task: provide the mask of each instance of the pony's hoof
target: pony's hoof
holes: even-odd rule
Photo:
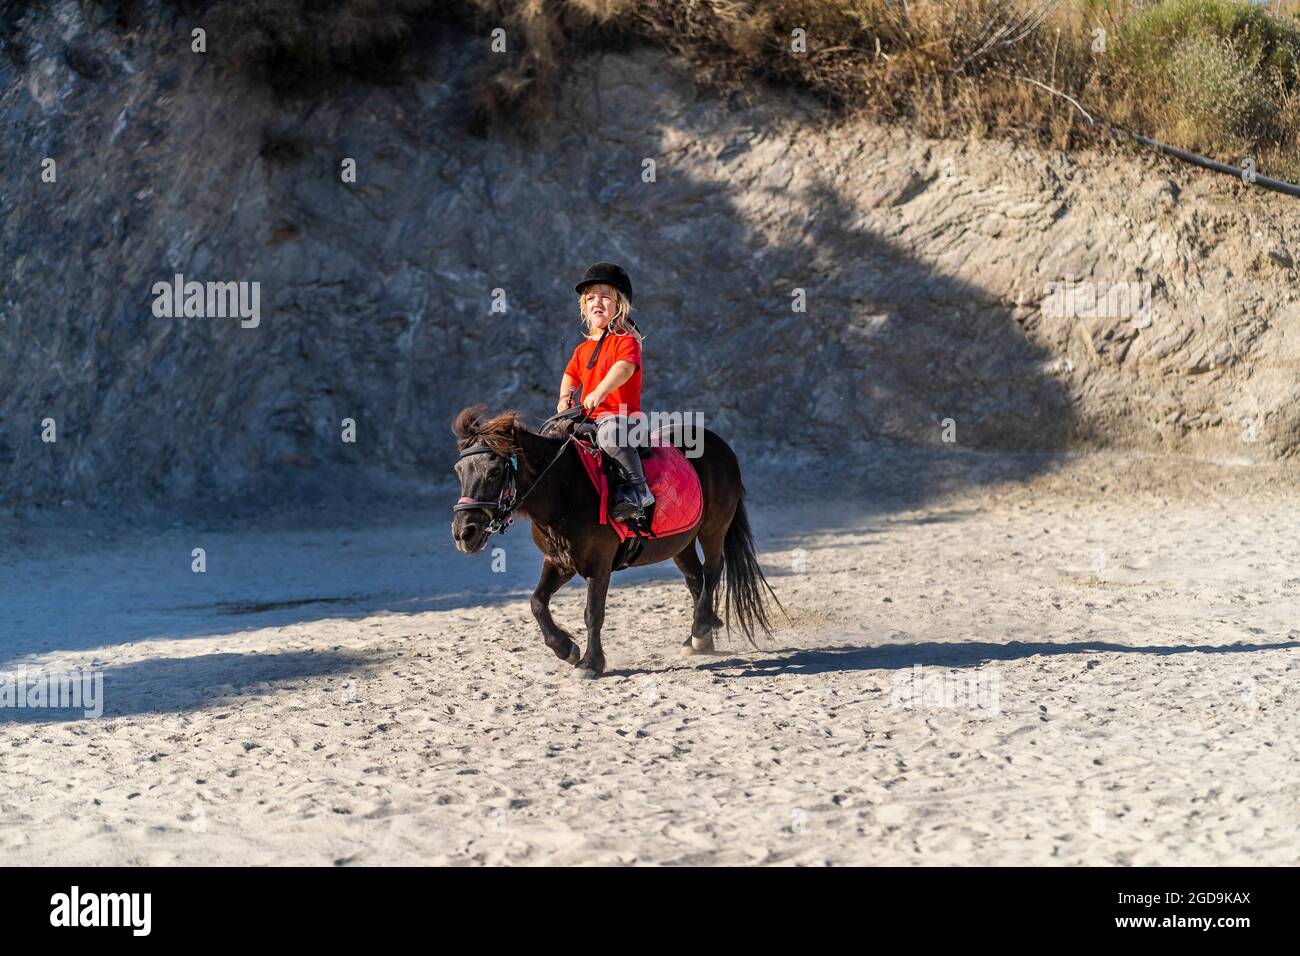
[[[689,638],[681,647],[681,656],[686,657],[694,656],[700,654],[713,652],[714,648],[713,642],[711,638],[702,639],[694,638]]]
[[[580,652],[576,644],[572,648],[566,662],[571,665],[577,665],[581,657]]]
[[[573,672],[575,679],[584,680],[594,679],[597,675],[594,669],[587,667],[577,667]]]

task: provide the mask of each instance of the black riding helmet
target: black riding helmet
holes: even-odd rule
[[[607,284],[619,290],[630,300],[632,299],[632,286],[629,276],[622,267],[614,263],[601,261],[594,264],[587,269],[582,279],[574,288],[580,295],[587,286],[600,283]]]
[[[595,284],[607,284],[619,290],[630,302],[633,298],[631,281],[626,271],[620,266],[614,263],[602,261],[589,266],[581,281],[574,288],[580,295],[587,286]],[[639,328],[634,320],[629,315],[626,321],[639,333]]]

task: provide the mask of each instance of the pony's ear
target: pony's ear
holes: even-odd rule
[[[458,440],[464,441],[475,435],[481,426],[481,420],[487,412],[487,406],[483,404],[477,404],[467,407],[457,414],[451,425],[451,429]]]

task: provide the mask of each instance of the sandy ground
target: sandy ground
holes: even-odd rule
[[[54,513],[0,526],[0,671],[90,669],[104,674],[104,716],[88,719],[62,710],[0,709],[0,861],[5,864],[782,863],[823,864],[1295,864],[1300,856],[1300,754],[1295,735],[1300,653],[1300,526],[1293,474],[1278,470],[1129,459],[897,458],[885,453],[817,486],[789,473],[750,477],[751,515],[766,570],[791,617],[759,651],[723,635],[717,656],[679,658],[689,624],[688,592],[672,564],[617,575],[604,638],[611,674],[580,682],[544,648],[526,604],[540,561],[523,527],[501,540],[506,569],[454,552],[444,488],[405,513],[151,527],[121,518]],[[583,588],[575,581],[555,598],[556,619],[580,632]],[[206,548],[207,573],[190,572],[193,547]]]

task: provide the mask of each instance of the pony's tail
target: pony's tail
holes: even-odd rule
[[[771,637],[771,628],[760,583],[789,621],[789,616],[766,580],[758,561],[744,503],[745,491],[742,484],[737,508],[723,541],[726,625],[730,632],[733,615],[739,628],[751,645],[757,647],[754,638],[755,627],[760,627],[767,636]]]

